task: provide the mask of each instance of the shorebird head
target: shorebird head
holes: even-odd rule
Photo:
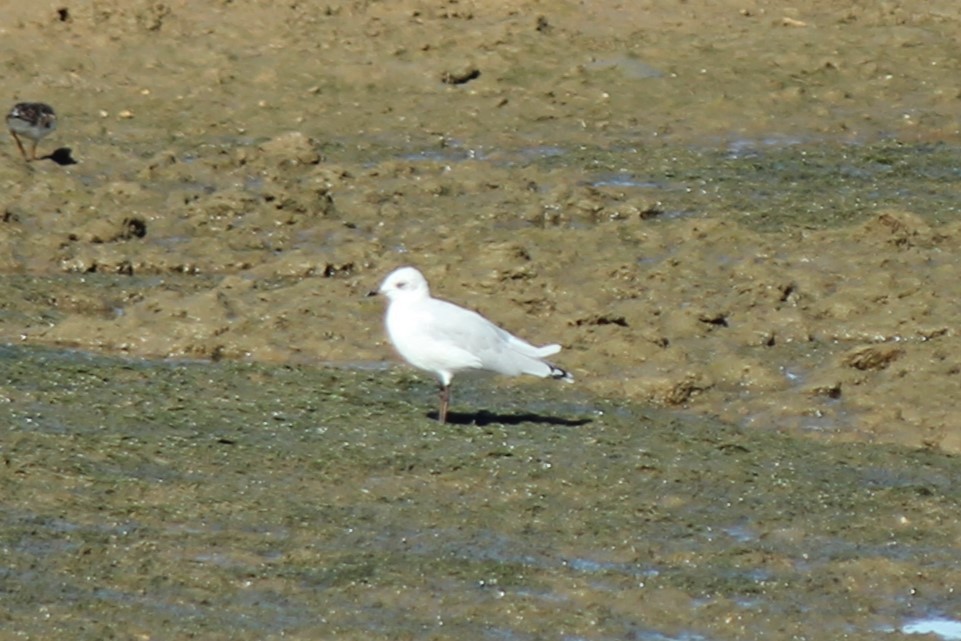
[[[415,268],[407,266],[396,269],[387,276],[380,286],[376,293],[386,296],[391,301],[403,299],[410,299],[425,298],[429,296],[429,286],[423,274]]]

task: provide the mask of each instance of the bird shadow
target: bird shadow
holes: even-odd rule
[[[593,421],[589,418],[582,418],[572,419],[526,412],[514,413],[495,413],[484,410],[476,412],[447,412],[447,423],[457,425],[473,425],[482,427],[490,424],[517,425],[528,423],[571,427],[582,426]],[[428,412],[427,417],[438,420],[438,412]]]
[[[49,154],[38,159],[45,160],[50,160],[61,166],[77,164],[77,161],[72,156],[72,150],[67,147],[62,147],[57,149],[50,154]]]

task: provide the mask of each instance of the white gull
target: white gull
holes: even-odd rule
[[[525,374],[573,382],[573,377],[566,371],[542,359],[559,352],[562,346],[555,344],[536,347],[497,326],[479,314],[446,301],[431,297],[428,284],[422,273],[412,267],[402,267],[389,274],[374,294],[383,294],[388,300],[385,323],[388,337],[399,354],[410,364],[437,376],[441,384],[439,422],[446,422],[452,378],[456,373],[467,370],[484,370],[511,376]]]

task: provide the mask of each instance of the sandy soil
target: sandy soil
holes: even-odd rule
[[[687,408],[764,428],[798,428],[841,440],[882,440],[961,452],[961,434],[953,417],[961,370],[956,326],[961,228],[946,200],[925,200],[951,189],[958,175],[949,162],[916,171],[932,150],[956,160],[960,9],[955,2],[731,2],[435,2],[225,3],[104,1],[50,4],[13,0],[0,7],[0,45],[7,100],[46,100],[59,112],[60,128],[40,145],[50,159],[26,165],[11,140],[0,156],[2,339],[140,355],[349,363],[391,358],[380,329],[381,308],[361,299],[391,268],[408,262],[424,269],[438,295],[470,305],[530,340],[565,344],[560,360],[586,389],[607,396]]]

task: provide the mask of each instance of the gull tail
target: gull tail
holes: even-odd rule
[[[546,376],[554,379],[558,379],[570,383],[574,382],[573,376],[565,370],[547,361],[542,361],[543,364],[547,366],[549,370]],[[562,348],[559,344],[551,344],[537,348],[537,358],[542,359],[560,352]]]

